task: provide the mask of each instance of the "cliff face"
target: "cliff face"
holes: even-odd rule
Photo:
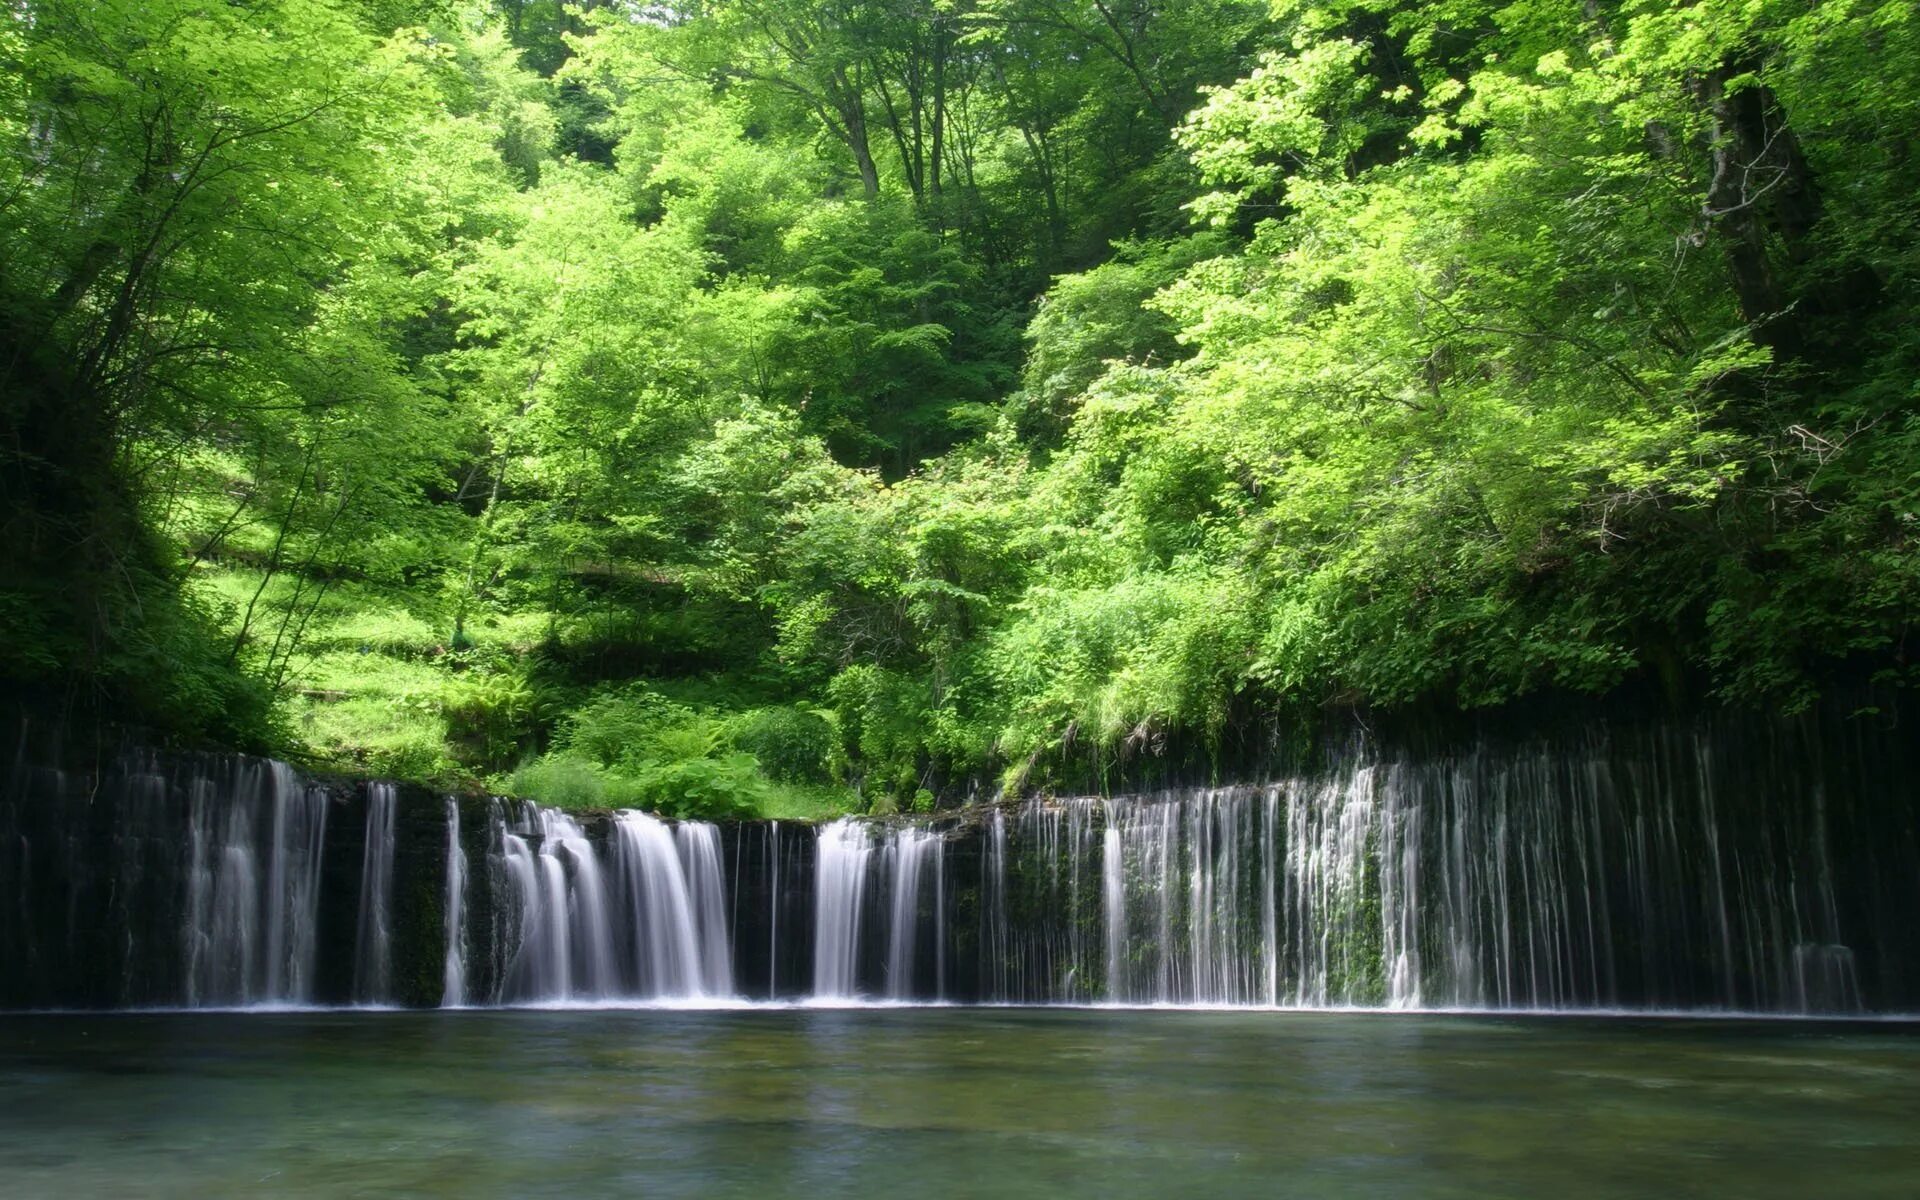
[[[16,742],[0,805],[0,1007],[75,1007],[598,1002],[724,998],[1686,1009],[1839,1012],[1920,1010],[1920,752],[1898,728],[1819,712],[1802,718],[1604,719],[1562,723],[1528,738],[1489,735],[1415,748],[1359,743],[1312,776],[1121,798],[1041,798],[885,822],[668,824],[639,813],[568,814],[534,804],[336,778],[307,778],[272,760],[127,747],[82,755],[28,728]]]
[[[305,778],[278,762],[238,755],[165,753],[128,745],[102,754],[97,746],[76,747],[28,728],[16,743],[0,799],[0,887],[11,902],[0,918],[0,954],[10,966],[0,978],[0,1005],[17,1008],[348,1003],[354,996],[370,784],[338,778]],[[394,882],[388,948],[391,1003],[438,1004],[445,943],[441,799],[418,787],[391,784],[400,791],[391,843]]]

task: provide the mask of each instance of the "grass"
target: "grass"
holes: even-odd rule
[[[769,794],[760,805],[760,815],[770,819],[823,822],[850,813],[864,811],[860,799],[850,788],[834,785],[807,785],[775,781],[770,783]]]
[[[859,798],[850,788],[828,784],[806,784],[772,780],[753,772],[751,759],[740,755],[717,759],[684,759],[661,770],[648,763],[637,768],[607,767],[564,751],[525,762],[502,782],[501,790],[559,808],[578,811],[636,808],[677,817],[751,817],[810,822],[827,820],[860,809]],[[688,767],[714,768],[695,772],[710,789],[690,795],[662,785],[685,779]],[[744,770],[726,770],[737,759],[745,759]]]
[[[459,780],[464,771],[450,752],[442,706],[448,682],[445,672],[431,665],[382,654],[329,651],[312,660],[296,692],[288,698],[296,729],[310,754],[326,762],[416,780],[446,783]]]
[[[301,746],[289,748],[298,756],[333,768],[445,785],[468,782],[470,774],[452,752],[443,711],[445,698],[456,677],[435,656],[441,652],[434,624],[384,590],[353,581],[333,581],[307,620],[283,682],[284,703]],[[195,584],[225,612],[235,635],[250,603],[254,609],[248,643],[258,666],[297,593],[304,608],[314,594],[311,582],[302,593],[297,576],[277,575],[262,588],[258,569],[230,564],[201,570]]]
[[[751,815],[782,820],[819,821],[861,809],[860,797],[843,785],[775,778],[727,734],[760,710],[726,689],[693,677],[647,680],[642,690],[667,699],[681,724],[646,729],[649,762],[595,761],[571,751],[527,757],[533,737],[562,730],[577,704],[554,712],[552,691],[535,698],[524,683],[535,656],[555,625],[542,610],[478,615],[466,623],[467,648],[451,652],[447,616],[395,589],[354,580],[333,580],[307,620],[283,684],[283,702],[299,744],[289,754],[329,768],[451,787],[483,787],[566,809],[644,808],[670,815]],[[227,615],[233,634],[252,604],[248,651],[262,659],[292,602],[310,605],[316,592],[291,575],[276,575],[262,588],[258,568],[232,562],[201,567],[195,586]],[[576,694],[583,705],[592,694],[583,688]]]

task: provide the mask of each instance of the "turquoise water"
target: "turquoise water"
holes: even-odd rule
[[[295,1196],[1034,1197],[1902,1197],[1920,1196],[1920,1025],[1611,1018],[909,1008],[824,1010],[59,1015],[0,1017],[0,1192],[8,1196]]]

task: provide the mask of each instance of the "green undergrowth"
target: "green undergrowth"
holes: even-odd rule
[[[766,817],[814,820],[855,809],[858,796],[841,782],[845,774],[832,714],[778,705],[731,711],[682,703],[643,683],[629,683],[599,692],[559,721],[549,752],[522,763],[509,778],[510,791],[566,807],[637,807],[677,817]]]
[[[263,582],[258,568],[229,563],[201,570],[198,590],[262,673],[278,682],[294,743],[286,751],[311,765],[448,787],[480,788],[570,809],[639,808],[672,817],[820,820],[863,808],[859,794],[847,784],[834,713],[762,701],[735,684],[693,677],[589,686],[566,678],[563,664],[582,636],[538,610],[485,615],[463,622],[456,640],[448,615],[411,593],[354,580],[317,581],[283,573]],[[282,626],[281,641],[296,640],[290,657],[271,649]]]
[[[698,814],[918,811],[991,780],[1007,791],[1110,786],[1238,761],[1281,731],[1350,713],[1462,713],[1631,690],[1793,712],[1851,685],[1920,687],[1920,241],[1911,138],[1920,121],[1920,15],[1910,0],[1600,5],[1135,0],[1096,8],[1044,0],[890,6],[867,22],[813,0],[673,6],[670,20],[631,5],[16,0],[0,20],[0,440],[0,692],[54,712],[87,705],[176,741],[263,750],[372,775]]]

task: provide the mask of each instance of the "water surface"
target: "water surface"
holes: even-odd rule
[[[928,1008],[805,1010],[61,1015],[0,1017],[0,1193],[11,1196],[536,1195],[986,1197],[1775,1197],[1920,1195],[1920,1025],[1549,1017]]]

